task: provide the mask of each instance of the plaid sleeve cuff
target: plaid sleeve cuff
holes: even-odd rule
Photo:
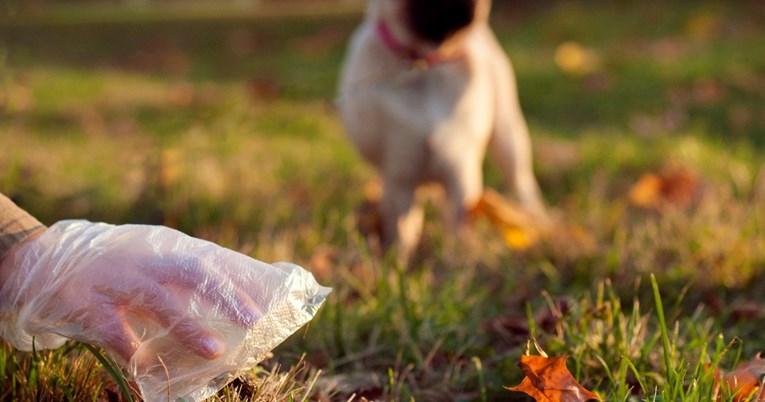
[[[0,193],[0,259],[12,248],[45,228],[43,224],[15,204],[8,198]]]

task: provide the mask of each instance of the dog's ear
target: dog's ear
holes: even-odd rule
[[[416,36],[425,41],[435,44],[441,44],[458,31],[470,25],[476,17],[477,3],[481,0],[405,0],[405,16],[409,27]]]

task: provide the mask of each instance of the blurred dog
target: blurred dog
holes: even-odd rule
[[[423,209],[417,198],[417,188],[431,182],[442,184],[448,201],[448,220],[455,228],[466,222],[483,191],[482,164],[487,150],[506,178],[508,187],[513,191],[523,209],[540,221],[548,218],[532,168],[531,146],[527,127],[518,101],[515,79],[510,62],[488,25],[490,0],[369,0],[365,19],[352,38],[341,75],[339,109],[349,138],[364,158],[379,169],[383,187],[379,208],[383,249],[396,245],[400,256],[406,260],[412,254],[420,239],[423,222]]]

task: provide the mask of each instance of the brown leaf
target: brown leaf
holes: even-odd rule
[[[320,245],[315,250],[310,259],[309,266],[315,277],[322,282],[328,282],[333,278],[334,269],[337,265],[338,252],[336,248],[330,245]]]
[[[602,400],[598,396],[580,385],[568,370],[565,364],[567,356],[559,357],[554,357],[523,355],[520,359],[519,365],[526,376],[518,386],[505,388],[509,390],[526,393],[538,402],[583,402],[591,400]]]
[[[757,396],[751,401],[765,401],[765,396],[762,389],[759,389],[761,384],[760,379],[765,373],[765,360],[758,353],[753,359],[738,366],[733,372],[726,374],[716,374],[716,381],[719,385],[720,381],[725,384],[728,392],[733,393],[733,401],[737,402],[748,400],[757,391]]]
[[[697,176],[686,168],[677,166],[664,169],[661,173],[655,174],[652,173],[644,174],[631,189],[628,196],[631,203],[635,206],[648,209],[658,209],[671,205],[684,207],[690,205],[698,199],[701,187]]]
[[[252,77],[245,85],[245,89],[248,95],[249,95],[256,100],[273,101],[279,97],[282,93],[283,89],[279,82],[278,82],[272,78],[260,77]]]
[[[746,320],[756,320],[762,318],[765,312],[763,310],[763,306],[759,303],[752,301],[744,301],[731,306],[730,313],[730,317],[734,322],[738,322]]]

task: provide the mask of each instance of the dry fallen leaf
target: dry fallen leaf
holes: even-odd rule
[[[698,177],[692,172],[686,168],[677,166],[664,169],[661,173],[656,174],[650,173],[644,174],[631,189],[628,196],[631,203],[635,206],[648,209],[659,209],[668,205],[683,206],[689,206],[698,198],[700,190],[700,185]]]
[[[486,189],[472,210],[473,217],[485,216],[502,234],[505,241],[511,248],[521,250],[526,249],[535,244],[542,238],[542,230],[532,217],[521,208],[492,189]]]
[[[537,349],[543,355],[537,356],[529,355],[528,348],[525,354],[521,356],[519,365],[525,375],[520,385],[513,387],[504,387],[509,390],[526,393],[538,402],[585,402],[591,400],[601,400],[599,396],[581,386],[568,370],[565,364],[567,356],[559,357],[547,357],[537,344]]]
[[[757,393],[756,397],[750,400],[755,402],[760,401],[765,401],[765,389],[760,389],[761,384],[760,379],[765,373],[765,360],[758,353],[753,359],[738,366],[733,372],[716,376],[716,381],[719,385],[721,381],[726,387],[724,392],[729,392],[733,394],[733,402],[739,402],[748,401],[753,394]]]
[[[550,221],[540,222],[518,205],[492,189],[485,189],[480,198],[471,211],[471,216],[475,219],[485,216],[499,232],[507,245],[511,248],[517,250],[525,250],[543,241],[555,248],[565,247],[574,250],[576,254],[588,253],[595,249],[597,245],[595,238],[586,230],[578,226],[570,224],[558,218]]]

